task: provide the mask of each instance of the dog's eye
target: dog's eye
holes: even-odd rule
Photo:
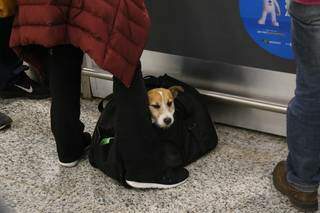
[[[167,103],[168,107],[171,107],[173,103],[173,101],[172,103],[171,101]]]
[[[152,107],[156,109],[160,109],[160,105],[156,104],[155,105],[151,105]]]

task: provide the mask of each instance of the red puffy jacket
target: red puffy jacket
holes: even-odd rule
[[[82,49],[86,53],[102,68],[109,71],[121,80],[125,85],[129,87],[134,75],[135,69],[140,58],[143,50],[146,43],[150,26],[150,20],[143,0],[36,0],[18,0],[18,4],[19,8],[14,25],[10,45],[19,52],[23,46],[34,44],[50,47],[63,44],[71,44]],[[37,62],[37,54],[29,54],[28,59],[32,58]]]

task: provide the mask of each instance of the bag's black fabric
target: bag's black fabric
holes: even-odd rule
[[[145,86],[148,90],[154,88],[160,88],[158,87],[168,88],[172,86],[183,86],[184,92],[179,93],[174,102],[176,110],[174,115],[175,121],[173,125],[169,128],[164,130],[157,127],[153,126],[156,135],[155,140],[160,140],[161,147],[154,147],[153,149],[158,154],[154,154],[154,158],[160,158],[162,163],[162,170],[171,167],[185,166],[195,161],[214,149],[218,143],[218,139],[214,125],[202,97],[196,89],[186,84],[167,75],[159,77],[147,76],[144,80]],[[119,146],[121,138],[116,134],[117,130],[117,108],[114,95],[110,95],[99,104],[99,109],[101,115],[94,132],[92,144],[89,154],[90,163],[95,167],[100,169],[109,176],[125,184],[125,177],[127,173],[125,164],[126,162],[121,154],[121,150],[126,148]],[[120,106],[127,107],[129,113],[147,113],[134,107],[136,111],[133,112],[132,106]],[[109,144],[101,145],[101,139],[115,137]],[[141,148],[141,156],[146,154]],[[136,121],[136,126],[140,125],[139,121]],[[149,120],[151,124],[151,118],[148,114]],[[136,134],[140,134],[138,131]]]

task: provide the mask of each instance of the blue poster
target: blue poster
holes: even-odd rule
[[[244,24],[247,31],[250,35],[253,40],[261,47],[270,53],[277,56],[287,59],[293,59],[294,57],[292,49],[291,28],[291,22],[289,14],[287,10],[290,0],[240,0],[240,14]]]

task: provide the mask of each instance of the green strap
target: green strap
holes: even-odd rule
[[[100,143],[102,145],[106,145],[110,144],[112,139],[114,139],[114,137],[110,137],[108,138],[103,138]]]

